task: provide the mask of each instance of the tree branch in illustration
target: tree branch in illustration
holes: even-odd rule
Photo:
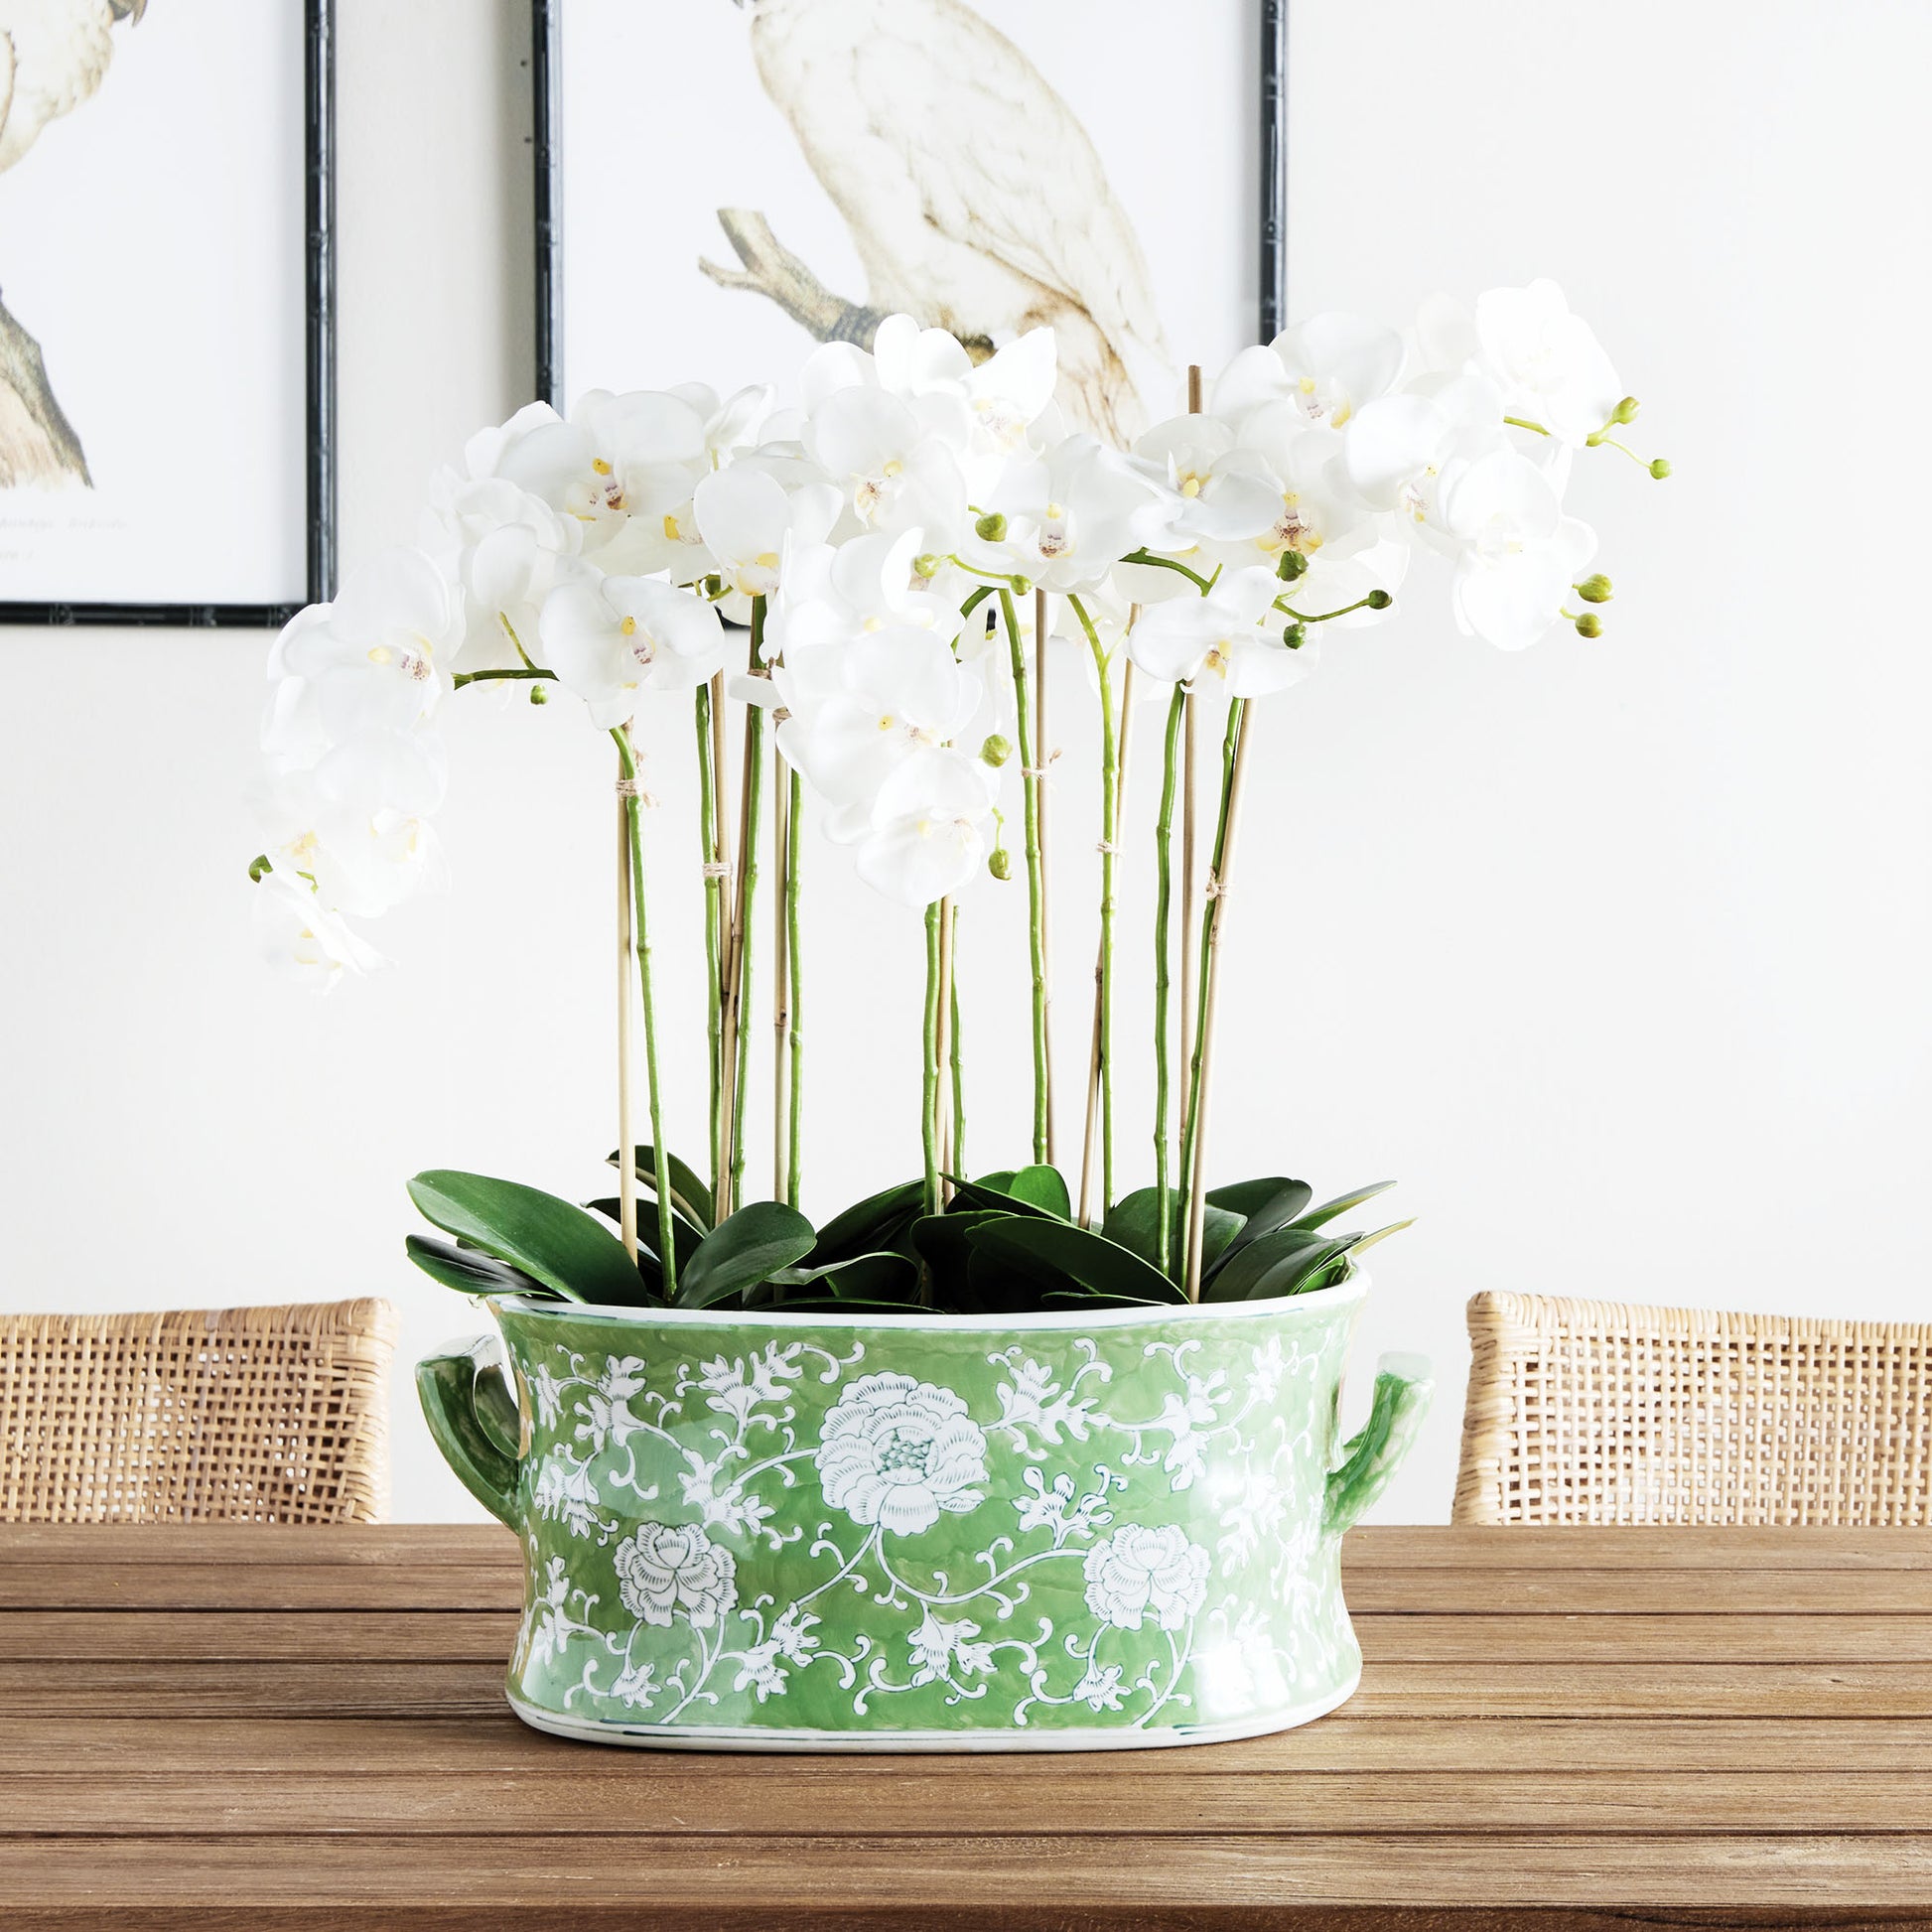
[[[0,303],[0,487],[33,486],[45,487],[75,482],[90,487],[92,483],[78,437],[52,392],[39,344]]]

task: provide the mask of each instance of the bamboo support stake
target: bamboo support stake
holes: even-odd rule
[[[1182,798],[1180,931],[1180,1065],[1183,1071],[1183,1097],[1180,1128],[1183,1173],[1191,1128],[1189,1105],[1191,1094],[1187,1071],[1193,1065],[1196,1003],[1193,935],[1196,903],[1197,828],[1196,817],[1197,771],[1195,701],[1189,692],[1182,706]],[[1201,366],[1190,365],[1187,372],[1188,414],[1200,414],[1202,397]]]
[[[720,1215],[726,1195],[729,1147],[729,1086],[727,1078],[731,1034],[727,1025],[736,981],[735,914],[726,887],[733,871],[729,817],[725,807],[729,772],[726,738],[726,695],[724,673],[720,670],[711,680],[709,714],[713,830],[708,886],[716,891],[720,931],[716,1018],[712,1040],[713,1074],[718,1090],[718,1103],[713,1112],[712,1186],[715,1213]]]
[[[618,840],[618,1021],[617,1032],[618,1077],[620,1221],[621,1242],[634,1266],[638,1253],[631,1092],[633,972],[634,962],[629,812],[627,798],[621,792],[617,800]],[[625,775],[620,759],[620,777]]]
[[[1236,731],[1223,801],[1215,864],[1209,883],[1209,900],[1203,913],[1201,1010],[1192,1084],[1185,1291],[1189,1302],[1200,1301],[1206,1180],[1207,1115],[1220,957],[1221,929],[1225,915],[1226,884],[1233,862],[1241,793],[1251,730],[1251,708],[1244,703]]]
[[[1048,665],[1046,642],[1049,631],[1048,594],[1036,589],[1035,603],[1035,740],[1037,776],[1029,781],[1036,787],[1035,818],[1039,856],[1040,946],[1043,965],[1042,1026],[1044,1061],[1044,1156],[1047,1167],[1057,1164],[1051,1035],[1051,963],[1048,819],[1047,811],[1048,791],[1044,775],[1050,757],[1047,734],[1048,706]]]
[[[773,1173],[771,1199],[786,1200],[791,1163],[789,1143],[790,1115],[788,1090],[790,1069],[789,1035],[790,1030],[790,843],[789,789],[781,769],[774,771],[772,808],[775,876],[773,898],[773,1004],[774,1049],[772,1073],[773,1105]]]
[[[1102,830],[1103,890],[1101,923],[1094,970],[1094,991],[1077,1218],[1082,1226],[1094,1226],[1113,1204],[1114,1149],[1112,1073],[1111,982],[1116,855],[1124,807],[1134,667],[1130,658],[1123,673],[1118,724],[1113,722],[1111,701],[1103,696],[1103,714],[1112,744],[1112,784]],[[1096,1139],[1100,1148],[1100,1216],[1094,1217],[1092,1209]],[[1138,616],[1138,605],[1130,610],[1129,630]]]

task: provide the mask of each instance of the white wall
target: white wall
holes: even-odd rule
[[[1433,1352],[1444,1386],[1428,1438],[1382,1513],[1441,1519],[1453,1477],[1464,1298],[1481,1287],[1902,1318],[1921,1313],[1932,1239],[1919,1208],[1930,1146],[1927,660],[1912,605],[1928,408],[1916,351],[1932,265],[1920,209],[1932,149],[1915,88],[1932,56],[1932,13],[1917,4],[1532,4],[1527,0],[1296,0],[1293,89],[1293,304],[1403,315],[1419,293],[1555,274],[1598,327],[1646,409],[1636,436],[1678,465],[1665,486],[1606,456],[1578,486],[1620,592],[1598,643],[1558,636],[1515,659],[1457,637],[1423,584],[1407,621],[1331,644],[1318,680],[1267,710],[1222,1011],[1251,1034],[1221,1064],[1216,1164],[1341,1185],[1392,1173],[1420,1226],[1382,1250],[1362,1359],[1389,1345]],[[316,1004],[267,979],[250,952],[244,812],[262,650],[253,636],[0,634],[0,1309],[128,1307],[385,1293],[405,1310],[407,1356],[474,1321],[400,1260],[404,1176],[422,1165],[472,1166],[588,1192],[609,1145],[607,770],[577,720],[486,702],[455,730],[456,779],[444,826],[459,887],[384,925],[399,970]],[[528,387],[527,155],[519,5],[341,0],[344,545],[349,559],[410,528],[428,467]],[[815,848],[810,889],[829,939],[813,957],[810,1207],[903,1169],[912,1100],[911,1000],[881,981],[913,938]],[[1025,1113],[1014,918],[1021,889],[986,889],[967,909],[969,943],[1003,975],[971,1015],[976,1164],[1015,1148]],[[690,927],[682,729],[664,731],[656,841],[669,956]],[[399,1516],[474,1514],[435,1458],[405,1392],[397,1407]],[[1059,961],[1071,1079],[1086,935],[1069,897]],[[1075,789],[1060,788],[1058,866],[1070,897],[1092,859]],[[667,1046],[688,1144],[696,1056],[687,1026]],[[1129,1088],[1122,1163],[1138,1174],[1142,1114]],[[1069,666],[1057,709],[1070,722],[1082,686]]]

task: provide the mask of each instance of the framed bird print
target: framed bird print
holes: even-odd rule
[[[272,624],[333,589],[332,0],[0,0],[0,621]]]
[[[538,329],[541,392],[563,408],[585,387],[651,387],[696,377],[728,394],[765,369],[793,365],[812,341],[869,342],[883,317],[901,310],[987,352],[1024,330],[1050,323],[1059,341],[1062,404],[1074,422],[1121,441],[1178,407],[1185,364],[1213,365],[1278,331],[1283,270],[1282,92],[1286,0],[1224,0],[1181,8],[1165,0],[726,0],[643,6],[632,0],[536,0]]]

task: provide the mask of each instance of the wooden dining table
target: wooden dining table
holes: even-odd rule
[[[398,1525],[316,1530],[84,1526],[0,1528],[0,1926],[157,1928],[1338,1928],[1932,1925],[1932,1533],[1910,1531],[1368,1528],[1348,1536],[1343,1575],[1367,1661],[1359,1694],[1336,1714],[1277,1737],[1173,1750],[1043,1755],[781,1756],[633,1751],[566,1742],[522,1727],[500,1693],[521,1591],[517,1545],[499,1528]]]

